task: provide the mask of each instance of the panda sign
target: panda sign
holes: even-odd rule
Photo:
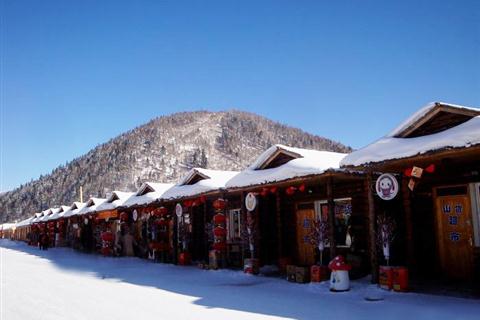
[[[392,174],[386,173],[384,174],[383,174],[377,179],[376,184],[376,192],[379,197],[384,200],[390,200],[394,198],[397,194],[399,188],[397,180]]]

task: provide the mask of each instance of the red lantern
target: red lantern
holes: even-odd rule
[[[154,210],[153,213],[154,216],[161,216],[159,217],[166,216],[168,213],[168,209],[162,206],[163,207],[160,207]]]
[[[225,209],[226,205],[226,201],[223,199],[220,198],[216,200],[213,203],[213,207],[217,210],[221,210]]]
[[[200,198],[200,202],[202,203],[206,203],[206,197],[205,196],[201,196]]]
[[[286,194],[290,196],[294,194],[296,189],[295,187],[291,186],[286,189]]]
[[[214,224],[224,224],[226,222],[226,218],[225,215],[221,214],[215,214],[213,218]]]
[[[218,251],[222,251],[226,250],[226,243],[224,242],[217,242],[213,244],[213,249]]]
[[[425,171],[429,173],[431,173],[435,172],[435,165],[433,164],[431,164],[425,168]]]
[[[260,193],[262,197],[264,197],[268,195],[269,191],[269,189],[267,188],[262,188],[262,191]]]
[[[305,184],[301,184],[298,189],[300,192],[304,192],[306,189],[306,188]]]
[[[273,194],[277,192],[277,187],[271,187],[270,190],[271,193]]]
[[[192,200],[186,200],[183,202],[183,206],[187,208],[192,206]]]
[[[217,237],[225,237],[227,232],[226,233],[226,229],[222,227],[215,227],[214,230],[214,236]]]
[[[127,221],[128,219],[128,213],[124,212],[123,211],[120,215],[120,220],[123,221]]]

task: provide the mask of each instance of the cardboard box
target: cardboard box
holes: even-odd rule
[[[286,269],[287,275],[287,280],[291,282],[296,282],[296,266],[294,265],[287,265]]]
[[[296,282],[299,283],[305,283],[310,282],[310,268],[308,267],[303,267],[297,266],[296,269],[296,276],[295,274]]]

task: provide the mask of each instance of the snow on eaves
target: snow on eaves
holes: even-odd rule
[[[389,160],[406,158],[427,153],[428,152],[452,148],[465,148],[480,144],[480,116],[477,116],[455,127],[436,133],[429,135],[411,138],[396,138],[389,135],[365,147],[353,152],[344,158],[341,162],[341,166],[357,166]]]
[[[449,107],[460,110],[480,111],[480,109],[476,108],[447,103],[441,102],[431,102],[420,109],[405,120],[385,137],[394,137],[400,134],[412,125],[417,122],[429,113],[435,108],[440,106],[444,106]]]
[[[170,200],[200,195],[209,192],[224,189],[227,182],[240,172],[232,171],[211,170],[200,168],[192,168],[184,178],[180,180],[180,183],[175,185],[169,189],[162,195],[161,199],[166,200]],[[188,184],[181,184],[189,180],[189,179],[196,171],[206,178],[190,185]]]
[[[78,213],[86,204],[81,202],[75,202],[70,206],[69,210],[64,213],[63,217],[65,218],[77,215]]]
[[[83,215],[88,214],[95,213],[98,207],[108,199],[102,198],[97,198],[93,197],[89,199],[84,207],[78,211],[77,215]]]
[[[111,195],[108,197],[106,201],[101,204],[97,207],[96,212],[106,211],[109,210],[113,210],[121,206],[131,197],[135,195],[135,194],[136,193],[132,192],[113,191]]]
[[[318,174],[322,174],[329,169],[339,169],[340,161],[348,154],[326,151],[322,151],[305,149],[289,147],[281,145],[274,145],[259,156],[252,165],[235,176],[226,184],[226,188],[235,188],[251,186],[282,181],[298,177]],[[277,167],[273,168],[256,170],[279,149],[282,149],[295,154],[299,155],[299,157]]]
[[[120,207],[127,207],[136,206],[147,205],[156,201],[160,199],[164,192],[174,185],[170,183],[159,183],[145,182],[141,186],[136,193],[129,197]],[[143,193],[147,188],[154,191]]]

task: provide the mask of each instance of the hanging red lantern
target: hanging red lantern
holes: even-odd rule
[[[200,201],[203,205],[203,203],[206,203],[206,196],[202,196],[200,197]]]
[[[213,244],[213,249],[218,251],[222,251],[226,250],[226,243],[224,242],[217,242]]]
[[[292,186],[291,186],[287,188],[285,192],[286,192],[286,194],[290,196],[294,194],[296,190],[296,188]]]
[[[158,208],[153,211],[153,215],[156,216],[162,217],[167,215],[168,213],[168,209],[162,206]]]
[[[306,188],[305,184],[301,184],[298,188],[299,191],[301,192],[305,192]]]
[[[278,188],[276,187],[271,187],[270,190],[271,193],[273,194],[277,192]]]
[[[223,214],[215,214],[213,218],[214,224],[224,224],[226,221],[226,216]]]
[[[123,221],[127,221],[128,219],[128,213],[124,212],[123,211],[120,215],[120,220]]]
[[[226,205],[226,201],[223,199],[220,198],[216,200],[213,203],[213,207],[217,210],[221,210],[225,209]]]
[[[261,192],[260,193],[261,196],[264,197],[268,195],[269,193],[269,189],[267,188],[262,188]]]
[[[434,173],[435,171],[435,165],[433,164],[431,164],[425,168],[425,171],[429,173]]]
[[[214,230],[214,236],[217,237],[225,237],[227,232],[226,233],[226,229],[222,227],[215,227]]]

